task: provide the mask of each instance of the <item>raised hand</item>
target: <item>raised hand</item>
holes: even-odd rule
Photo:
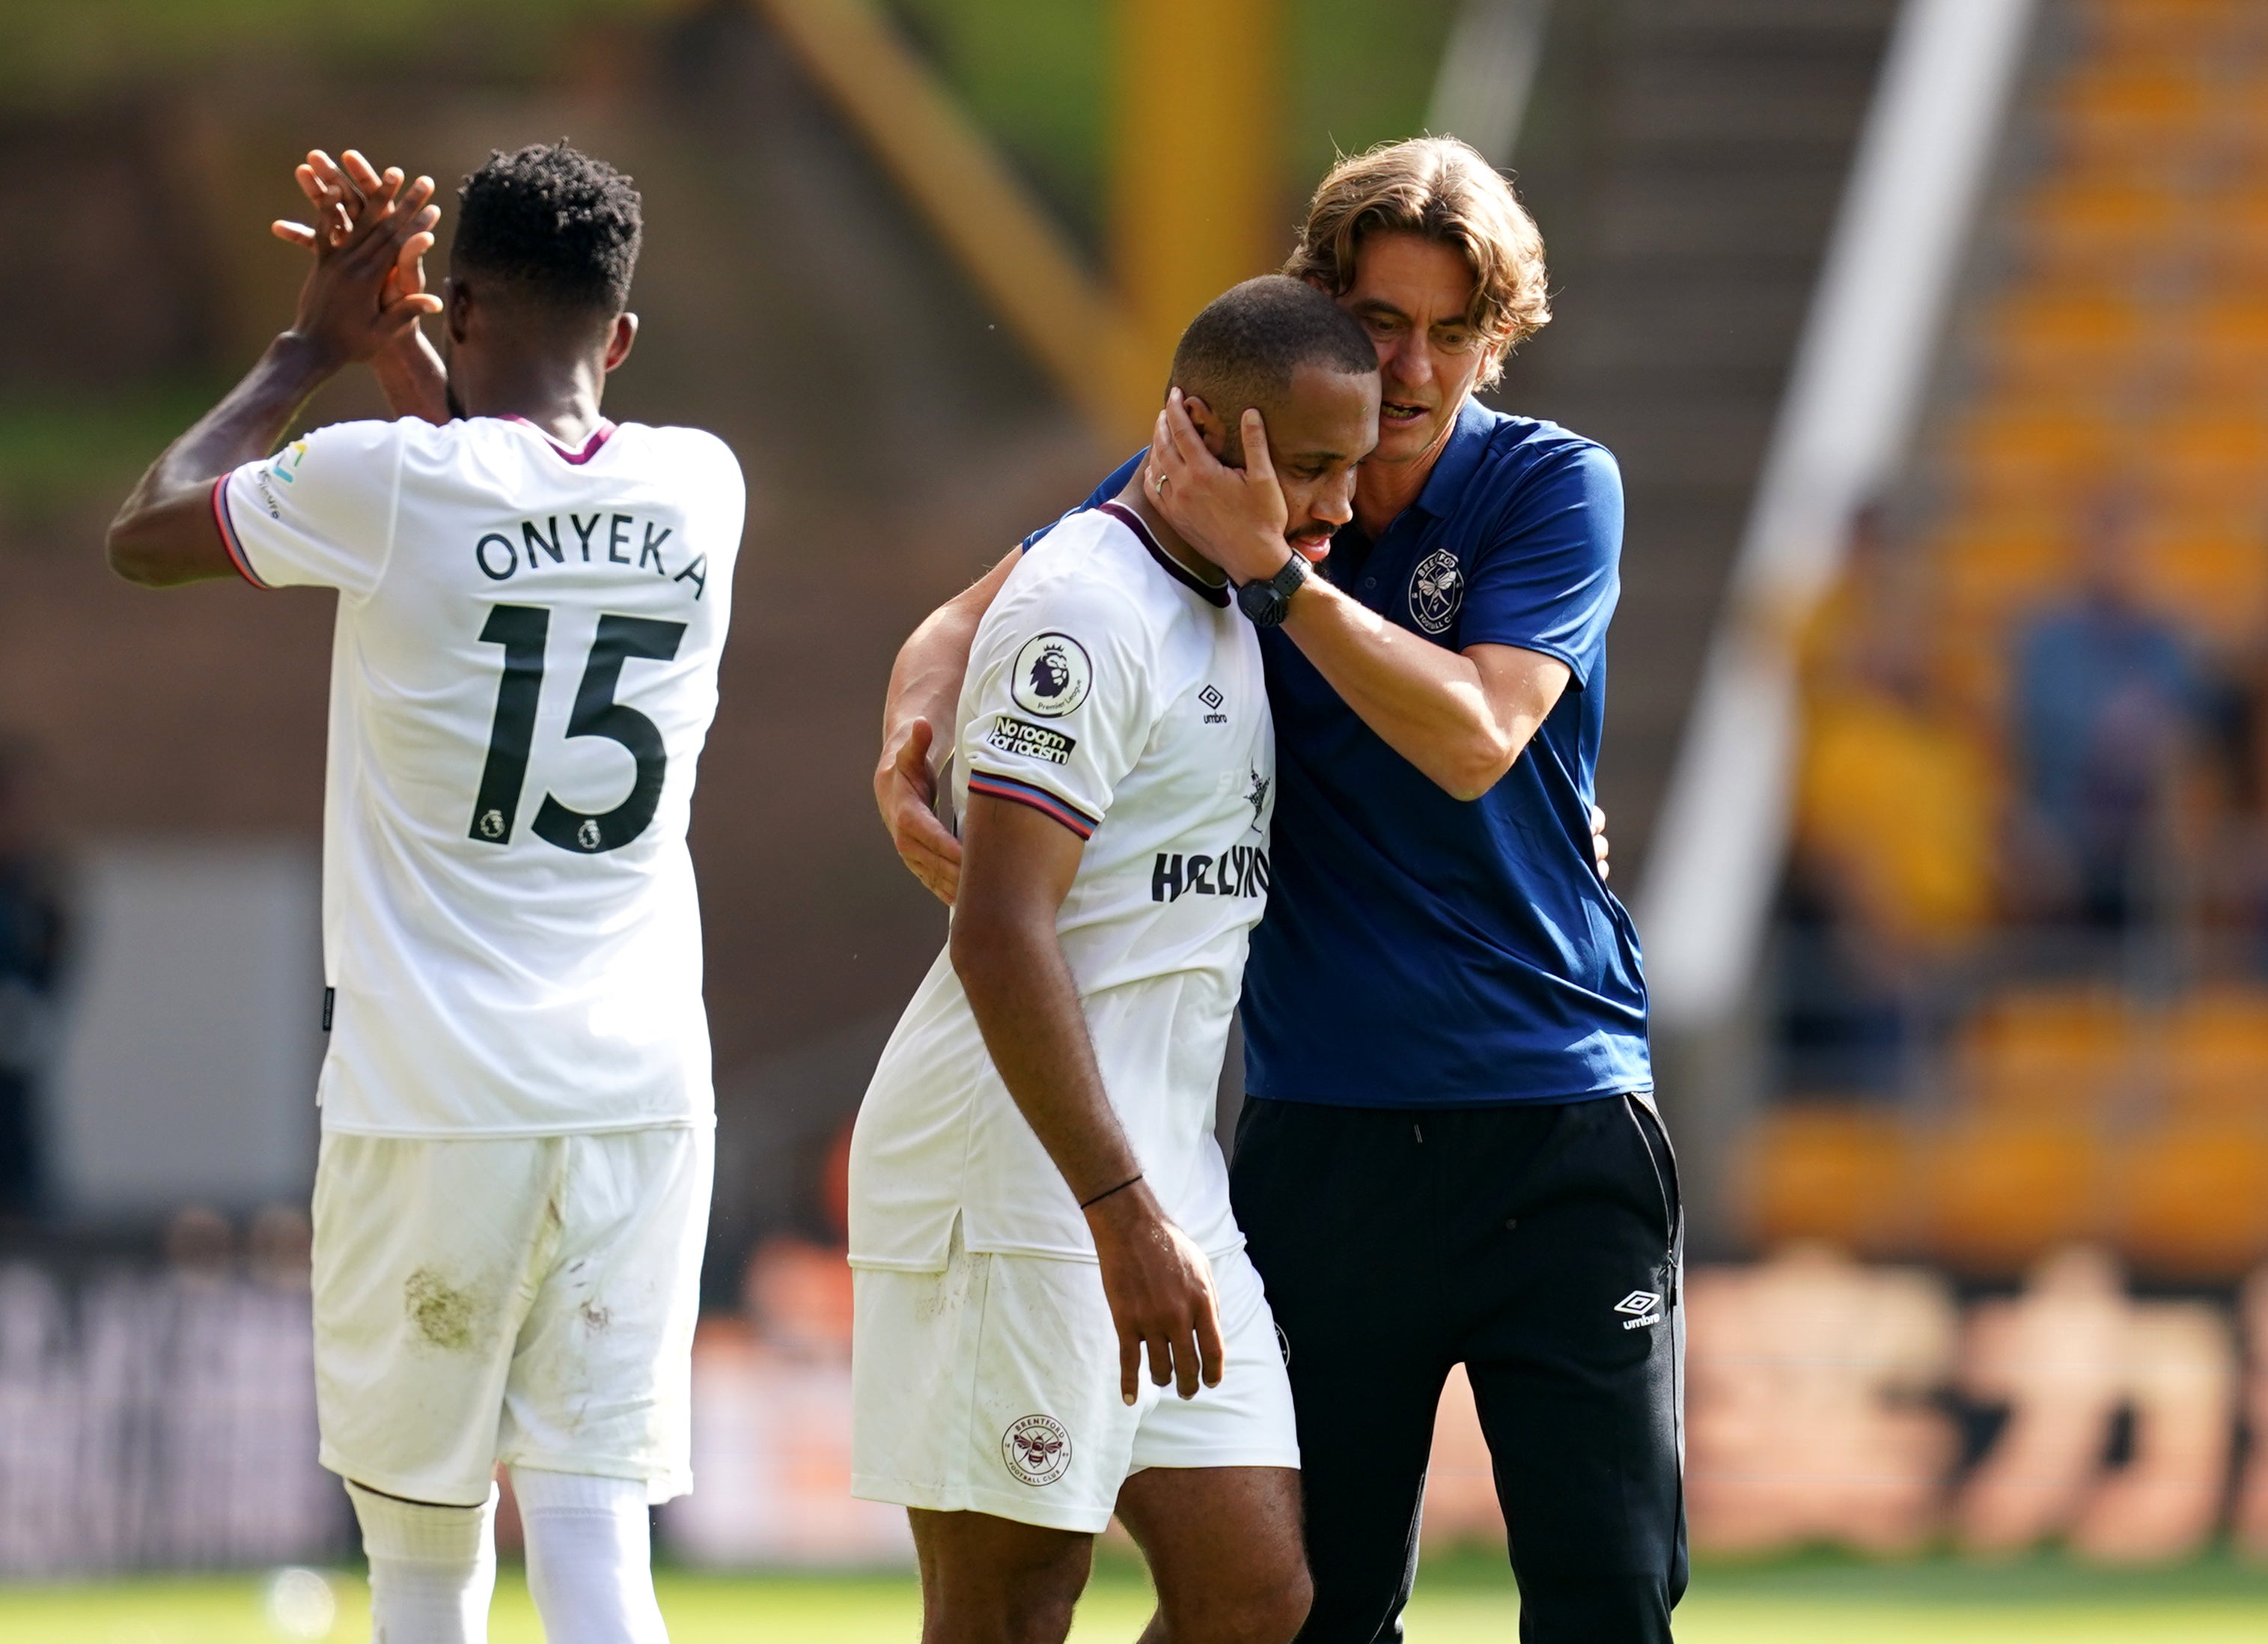
[[[283,218],[270,223],[271,232],[287,244],[312,252],[320,245],[334,245],[353,228],[354,214],[344,189],[334,190],[316,171],[314,162],[320,158],[327,168],[333,169],[327,155],[313,150],[308,159],[295,168],[295,179],[314,209],[316,221],[313,226]]]
[[[292,332],[313,344],[320,358],[336,362],[368,361],[415,327],[421,314],[440,312],[440,299],[422,290],[401,292],[402,270],[414,269],[431,245],[439,211],[429,203],[433,188],[431,178],[420,178],[396,199],[390,191],[379,209],[366,209],[342,229],[327,216],[321,231],[310,230],[314,262],[302,288]]]
[[[359,151],[349,149],[335,161],[322,150],[311,151],[293,175],[313,210],[313,225],[279,219],[270,228],[278,239],[317,255],[337,251],[359,227],[424,208],[433,191],[431,179],[420,177],[403,192],[404,173],[398,166],[379,171]],[[438,424],[452,420],[445,366],[421,328],[414,323],[399,329],[370,360],[390,406],[397,415],[416,417]],[[429,232],[417,243],[405,242],[377,298],[382,311],[428,293],[423,256],[433,241]],[[438,312],[438,302],[416,306],[419,313]]]
[[[1183,538],[1239,583],[1266,579],[1282,569],[1285,560],[1288,506],[1272,468],[1263,420],[1256,409],[1246,408],[1239,424],[1244,466],[1233,468],[1218,460],[1205,445],[1186,408],[1180,388],[1174,388],[1156,420],[1145,473],[1152,500]]]
[[[312,265],[300,292],[294,325],[277,338],[244,380],[159,456],[136,487],[107,532],[107,545],[112,566],[132,581],[155,586],[234,574],[233,558],[214,525],[212,495],[215,479],[271,453],[310,395],[347,363],[371,360],[418,330],[417,319],[441,307],[440,299],[421,290],[402,289],[433,242],[432,182],[423,177],[406,189],[372,171],[372,190],[342,172],[359,208],[328,173],[314,173],[317,225],[293,225],[281,236],[309,251]]]
[[[281,218],[271,224],[271,232],[286,242],[313,252],[318,245],[339,244],[359,219],[364,199],[349,181],[342,167],[322,151],[313,149],[294,170],[294,179],[315,211],[316,222],[313,226]],[[399,168],[390,168],[381,183],[389,176],[397,188],[401,176]],[[349,150],[349,157],[360,160],[359,151]]]
[[[406,173],[392,166],[380,173],[357,150],[348,149],[336,162],[321,150],[313,150],[295,170],[295,180],[314,210],[317,223],[313,226],[280,218],[270,225],[277,239],[310,251],[340,247],[357,226],[373,217],[382,219],[413,205],[402,193]],[[422,250],[399,263],[388,276],[387,302],[426,291]],[[409,186],[420,206],[434,193],[431,179],[422,177]]]

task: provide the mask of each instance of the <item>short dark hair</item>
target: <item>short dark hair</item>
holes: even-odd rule
[[[460,208],[452,251],[452,269],[497,276],[555,306],[618,313],[625,307],[642,237],[641,200],[630,178],[564,142],[530,145],[510,154],[494,151],[486,163],[465,178],[459,191]]]
[[[1233,424],[1246,407],[1257,406],[1264,412],[1289,391],[1295,371],[1315,365],[1348,375],[1377,371],[1376,350],[1361,324],[1321,291],[1301,280],[1274,274],[1245,281],[1213,300],[1191,321],[1180,340],[1173,360],[1172,380],[1187,396],[1202,400],[1217,414]]]

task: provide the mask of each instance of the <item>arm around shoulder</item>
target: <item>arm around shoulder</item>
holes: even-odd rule
[[[904,643],[895,661],[884,705],[882,748],[873,780],[877,807],[902,861],[921,882],[948,906],[956,899],[961,846],[935,815],[937,770],[933,749],[941,732],[950,730],[977,629],[1021,555],[1012,549],[981,579],[933,611]]]

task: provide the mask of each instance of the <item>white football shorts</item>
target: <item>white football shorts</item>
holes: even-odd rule
[[[474,1505],[486,1500],[497,1463],[643,1481],[655,1503],[689,1491],[690,1360],[713,1172],[713,1128],[701,1124],[537,1137],[418,1139],[329,1132],[322,1138],[313,1202],[313,1285],[320,1463],[376,1491],[431,1504]]]
[[[929,1273],[868,1268],[854,1272],[852,1493],[859,1498],[938,1511],[969,1510],[1048,1528],[1096,1533],[1106,1528],[1125,1478],[1149,1467],[1299,1467],[1299,1447],[1282,1345],[1257,1272],[1242,1250],[1212,1260],[1226,1360],[1222,1382],[1186,1401],[1148,1380],[1146,1360],[1138,1404],[1122,1402],[1118,1341],[1095,1264],[1053,1257],[966,1252],[956,1227],[945,1271]]]

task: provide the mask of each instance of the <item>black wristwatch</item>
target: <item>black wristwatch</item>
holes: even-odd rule
[[[1284,566],[1270,579],[1246,583],[1237,589],[1238,607],[1256,626],[1263,629],[1276,627],[1285,620],[1292,597],[1308,579],[1311,571],[1304,557],[1295,550]]]

